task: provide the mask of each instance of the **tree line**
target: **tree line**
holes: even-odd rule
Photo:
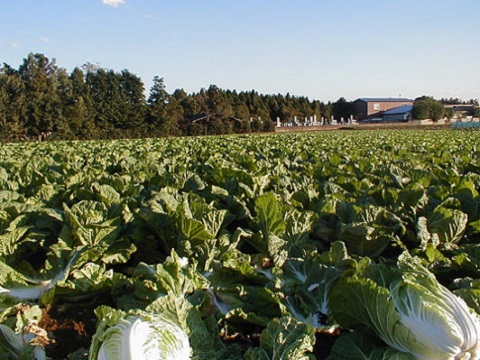
[[[168,94],[163,78],[156,75],[147,97],[144,84],[138,76],[127,70],[116,71],[88,63],[69,72],[41,53],[30,53],[17,69],[5,63],[0,68],[0,140],[39,139],[100,139],[241,133],[272,131],[278,118],[283,124],[295,118],[301,120],[315,116],[319,121],[321,117],[331,119],[349,118],[353,113],[352,103],[342,97],[335,102],[322,102],[301,96],[260,94],[254,90],[239,92],[221,89],[213,85],[188,95],[182,88]],[[414,117],[440,119],[445,113],[442,103],[458,102],[460,99],[444,99],[437,101],[430,97],[424,96],[416,99],[414,106]]]
[[[163,78],[156,76],[148,95],[145,94],[145,85],[139,77],[127,70],[117,71],[107,69],[88,63],[69,72],[42,54],[31,52],[17,69],[5,63],[0,69],[0,138],[4,140],[16,140],[30,138],[77,139],[99,139],[216,134],[260,132],[273,130],[277,119],[284,123],[294,118],[343,116],[346,100],[342,98],[336,103],[324,103],[301,96],[283,95],[263,95],[253,90],[239,92],[221,89],[214,85],[201,89],[197,92],[188,94],[182,89],[177,89],[172,93],[167,92]]]

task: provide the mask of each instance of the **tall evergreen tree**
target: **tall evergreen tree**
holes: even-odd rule
[[[81,138],[91,138],[95,132],[93,120],[91,118],[92,111],[86,84],[85,83],[85,75],[81,68],[76,67],[69,76],[70,86],[70,91],[65,94],[65,113],[69,120],[69,124],[70,128],[75,135]]]
[[[172,135],[175,136],[182,135],[180,131],[180,125],[184,117],[184,110],[182,106],[180,101],[178,101],[175,97],[171,97],[167,105],[167,114],[165,122],[163,123],[162,130],[164,134],[168,136]]]
[[[167,127],[165,123],[167,122],[167,106],[169,99],[169,95],[166,90],[166,87],[164,83],[164,79],[159,77],[160,76],[155,76],[153,80],[153,84],[150,90],[150,94],[147,100],[148,110],[147,121],[153,134],[168,135],[170,134],[165,133]]]
[[[141,79],[136,75],[124,69],[121,73],[117,74],[120,92],[119,96],[120,118],[118,127],[124,129],[128,129],[131,134],[137,136],[142,135],[146,124],[145,119],[145,104],[144,85]]]
[[[333,114],[333,105],[330,101],[327,103],[321,103],[321,107],[323,110],[322,115],[326,120],[330,120],[330,119]]]
[[[321,119],[322,113],[321,105],[320,101],[316,100],[314,100],[311,104],[311,108],[313,115],[311,116],[315,115],[317,119],[317,121]]]
[[[110,99],[107,97],[108,89],[107,75],[105,70],[100,68],[85,67],[86,73],[85,78],[85,82],[92,106],[91,110],[91,119],[96,132],[101,132],[110,131],[111,125],[108,118],[112,116],[110,109]]]
[[[19,68],[19,74],[25,85],[26,107],[25,117],[23,121],[31,134],[36,135],[43,132],[55,131],[61,124],[62,119],[61,102],[58,90],[58,74],[59,70],[56,65],[55,60],[51,61],[42,54],[36,54],[30,53]]]
[[[25,89],[24,84],[17,70],[14,69],[5,63],[3,67],[0,71],[0,117],[1,135],[3,138],[14,139],[18,139],[26,134],[26,130],[23,122],[25,118],[26,107],[25,104]]]
[[[332,105],[332,110],[333,114],[332,114],[335,118],[335,119],[339,120],[342,118],[346,119],[350,117],[353,113],[353,107],[352,103],[347,101],[345,98],[341,97]]]
[[[129,117],[131,114],[131,108],[136,106],[137,102],[135,97],[138,91],[133,89],[133,93],[128,93],[131,89],[128,84],[129,79],[129,75],[123,75],[112,70],[108,70],[100,68],[96,68],[92,71],[88,71],[86,75],[86,83],[93,111],[92,117],[96,128],[99,132],[98,136],[102,138],[108,138],[112,136],[121,136],[122,131],[129,130],[135,127],[135,125],[131,125]]]
[[[211,85],[207,91],[206,94],[207,99],[206,99],[210,114],[214,114],[217,117],[221,119],[227,118],[233,116],[233,111],[232,106],[225,92],[220,89],[215,85]]]
[[[233,116],[238,119],[243,120],[249,120],[251,116],[248,108],[246,104],[236,99],[233,105]]]
[[[172,97],[176,99],[180,104],[182,106],[184,115],[184,119],[187,119],[201,112],[199,105],[196,101],[195,102],[194,96],[190,96],[182,89],[178,89],[173,92]]]
[[[68,110],[70,105],[72,102],[72,85],[71,80],[68,74],[65,69],[59,68],[57,72],[57,91],[59,98],[59,105],[60,115],[55,126],[55,132],[53,136],[56,138],[69,139],[76,138],[76,129],[72,128],[71,125],[72,117]]]

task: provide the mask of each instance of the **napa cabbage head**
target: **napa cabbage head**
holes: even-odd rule
[[[480,359],[480,321],[478,315],[469,309],[464,300],[454,294],[448,289],[439,283],[429,271],[411,259],[410,262],[400,264],[400,268],[405,270],[403,276],[390,285],[391,296],[400,319],[401,324],[407,328],[422,346],[418,347],[404,346],[393,341],[399,350],[410,352],[418,359],[439,359],[439,354],[443,354],[442,359]]]
[[[109,313],[105,313],[106,317],[101,319],[92,343],[90,351],[90,360],[186,360],[190,359],[190,348],[188,336],[180,326],[171,320],[160,315],[155,315],[143,313],[139,314],[125,314],[119,311],[113,310]]]
[[[419,259],[406,255],[400,257],[396,268],[371,264],[352,276],[344,277],[333,287],[330,300],[333,315],[343,327],[356,328],[367,325],[390,347],[404,353],[408,353],[418,360],[468,360],[480,359],[480,321],[478,315],[467,306],[465,301],[440,284],[433,274],[421,264]]]

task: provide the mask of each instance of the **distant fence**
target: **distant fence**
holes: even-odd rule
[[[454,122],[449,126],[453,129],[480,129],[480,122]]]

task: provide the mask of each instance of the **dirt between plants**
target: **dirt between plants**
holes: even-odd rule
[[[69,354],[87,352],[90,346],[92,337],[95,333],[96,329],[97,319],[94,313],[95,308],[102,303],[97,300],[87,303],[60,303],[43,309],[43,314],[38,326],[46,331],[51,342],[45,346],[46,355],[53,359],[67,359]]]
[[[97,302],[92,302],[89,304],[76,304],[69,303],[57,304],[51,307],[43,309],[43,316],[37,327],[48,333],[48,341],[45,342],[45,349],[47,357],[56,360],[67,359],[70,354],[87,355],[91,343],[92,337],[95,333],[97,320],[93,310],[100,304]],[[246,351],[249,346],[259,346],[261,329],[257,328],[246,332],[251,334],[246,336],[241,333],[228,334],[221,334],[222,341],[226,343],[235,343]],[[316,334],[316,342],[313,355],[319,360],[327,359],[334,341],[338,338],[339,332],[322,332]]]

